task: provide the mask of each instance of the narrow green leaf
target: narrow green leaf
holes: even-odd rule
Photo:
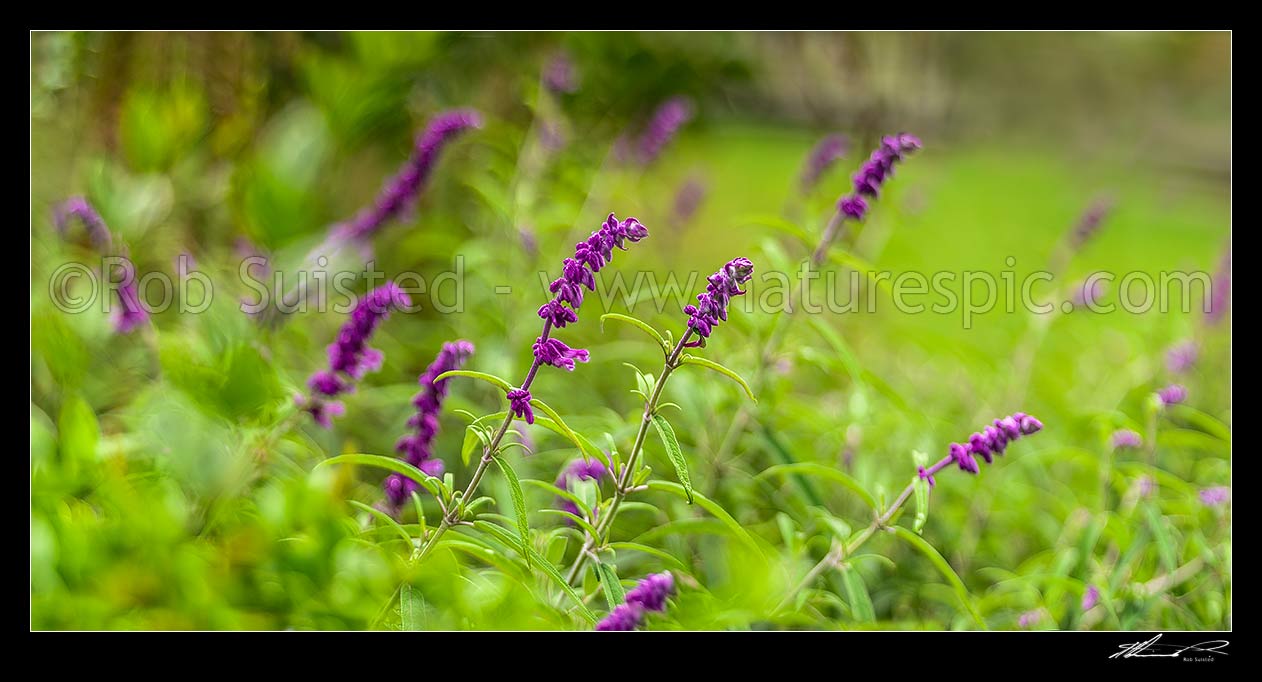
[[[601,316],[601,328],[603,333],[605,320],[610,319],[626,323],[636,327],[650,336],[662,347],[663,352],[669,354],[670,348],[667,341],[657,330],[647,323],[632,316],[615,313],[608,313]]]
[[[854,567],[847,565],[841,565],[840,570],[853,617],[860,622],[874,622],[876,618],[873,606],[867,589],[862,577]]]
[[[528,516],[524,496],[518,476],[511,466],[500,456],[493,456],[494,460],[499,467],[509,485],[516,516],[516,522],[521,544],[521,552],[528,566],[531,562],[529,540],[529,529]]]
[[[428,529],[422,502],[421,498],[417,492],[413,490],[410,495],[414,505],[418,520],[419,530],[419,538],[423,541],[428,537]]]
[[[690,479],[687,463],[681,450],[673,429],[665,418],[660,415],[653,415],[652,421],[661,438],[676,472],[678,478],[683,487],[689,503],[692,504],[693,500],[692,485]]]
[[[533,479],[521,479],[523,484],[539,488],[563,498],[572,502],[589,518],[592,516],[592,510],[588,504],[582,499],[573,493],[546,482]]]
[[[1157,546],[1162,563],[1167,571],[1174,571],[1177,566],[1177,561],[1174,546],[1175,544],[1165,520],[1159,512],[1155,504],[1145,503],[1143,507],[1147,523]]]
[[[972,603],[972,598],[963,582],[940,553],[923,538],[910,530],[898,525],[891,527],[896,536],[906,541],[928,558],[953,587],[960,601],[974,621],[982,630],[987,629],[985,623]]]
[[[406,530],[392,518],[387,514],[369,505],[353,500],[348,500],[349,504],[359,509],[368,513],[394,530],[399,534],[407,545],[411,547],[413,543],[412,538]]]
[[[625,602],[625,591],[616,573],[616,569],[613,565],[598,561],[597,566],[598,575],[607,600],[608,605],[611,610]]]
[[[610,466],[608,456],[597,448],[587,439],[570,428],[555,410],[539,399],[532,399],[530,403],[549,417],[543,418],[536,416],[535,423],[565,437],[575,444],[586,457],[593,457],[608,467]]]
[[[400,589],[400,607],[401,629],[405,631],[419,631],[425,629],[421,626],[420,619],[424,609],[424,598],[414,590],[410,584],[404,583]]]
[[[839,483],[853,492],[868,506],[874,510],[878,510],[878,504],[875,498],[869,493],[854,479],[842,471],[811,462],[801,462],[797,463],[772,466],[758,474],[757,478],[774,475],[785,475],[793,473],[800,473],[821,478]]]
[[[590,536],[594,538],[598,536],[597,530],[586,520],[568,511],[548,508],[538,510],[540,513],[557,515],[562,516],[570,520],[587,532]]]
[[[608,545],[611,549],[634,551],[648,554],[676,567],[681,570],[685,570],[686,566],[680,560],[669,553],[663,550],[639,543],[629,542],[613,542]]]
[[[514,390],[514,386],[504,379],[497,376],[486,373],[468,370],[451,370],[441,374],[433,380],[437,383],[452,377],[465,377],[477,379],[487,382],[497,387],[506,392]]]
[[[352,464],[370,466],[386,469],[403,475],[415,481],[434,495],[441,497],[442,485],[439,479],[429,476],[415,467],[400,459],[378,455],[358,453],[339,455],[323,460],[315,465],[316,468],[341,464]]]
[[[580,596],[574,590],[557,570],[555,566],[548,562],[532,548],[527,547],[536,565],[543,569],[546,575],[574,601],[580,614],[591,623],[596,623],[598,619],[587,607]],[[494,524],[485,521],[475,520],[474,524],[476,528],[510,543],[515,543],[515,540],[508,531]]]
[[[718,372],[730,378],[738,383],[744,390],[749,399],[756,403],[758,402],[746,380],[733,370],[713,361],[700,357],[685,354],[681,358],[682,364],[691,364],[701,366]]]

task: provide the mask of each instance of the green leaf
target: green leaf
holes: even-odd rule
[[[762,551],[749,534],[738,522],[719,505],[697,491],[692,491],[691,500],[719,520],[731,531],[746,544],[762,556]],[[668,492],[689,500],[689,495],[681,485],[671,482],[659,480],[651,480],[646,483],[649,489]]]
[[[652,416],[652,421],[661,438],[676,472],[678,478],[682,485],[689,504],[693,504],[693,493],[687,463],[684,457],[674,432],[668,421],[660,415],[656,414]]]
[[[839,483],[852,491],[868,506],[875,511],[878,510],[878,504],[874,497],[869,493],[854,479],[842,471],[811,462],[794,463],[772,466],[758,474],[757,478],[773,475],[782,475],[796,473],[800,473],[821,478]]]
[[[425,605],[423,597],[413,589],[410,584],[404,583],[400,590],[400,608],[401,630],[406,631],[420,631],[426,629],[421,626],[420,619]]]
[[[681,363],[698,365],[718,372],[730,378],[738,383],[744,390],[749,399],[756,403],[758,402],[746,380],[734,371],[720,364],[704,358],[686,354],[681,357]]]
[[[562,516],[572,521],[588,533],[591,537],[595,538],[599,535],[595,527],[591,525],[588,521],[568,511],[557,509],[546,508],[538,510],[540,513],[557,515]]]
[[[738,222],[759,226],[767,227],[794,237],[800,244],[809,249],[814,248],[814,243],[817,239],[800,226],[781,217],[773,215],[755,215],[743,218]]]
[[[572,502],[588,517],[592,517],[592,509],[583,499],[569,491],[560,488],[552,484],[546,482],[533,479],[524,479],[520,482],[524,484],[536,487],[556,495]]]
[[[876,618],[873,606],[867,589],[862,577],[854,567],[847,565],[841,565],[840,570],[852,614],[857,621],[864,622],[874,622]]]
[[[386,469],[403,475],[415,481],[437,497],[442,497],[443,487],[439,479],[429,476],[415,467],[402,460],[396,458],[370,454],[357,453],[340,455],[329,458],[316,464],[314,468],[343,464],[352,464],[370,466]]]
[[[574,431],[563,422],[558,414],[549,406],[537,399],[532,399],[531,403],[550,417],[548,418],[536,416],[535,423],[554,432],[568,439],[575,444],[585,456],[595,458],[607,467],[611,469],[608,456],[593,445],[588,439]]]
[[[615,313],[608,313],[601,316],[600,320],[602,333],[604,329],[604,323],[606,319],[611,319],[629,324],[643,331],[654,339],[661,347],[664,353],[669,354],[670,348],[665,338],[655,329],[647,323],[632,316]]]
[[[851,268],[864,274],[876,285],[888,293],[892,293],[892,285],[889,278],[876,278],[879,271],[875,265],[857,256],[838,247],[834,246],[828,253],[829,260],[839,265]]]
[[[522,555],[529,567],[531,562],[529,540],[529,529],[528,516],[524,496],[518,476],[511,466],[501,456],[493,456],[494,460],[499,467],[509,485],[513,504],[515,509],[517,529],[520,537]]]
[[[629,542],[613,542],[608,545],[611,549],[634,551],[648,554],[676,567],[681,570],[687,570],[685,564],[669,553],[663,550],[639,543]]]
[[[1165,520],[1159,512],[1155,504],[1145,503],[1143,507],[1147,523],[1156,543],[1161,561],[1167,571],[1174,571],[1177,567],[1175,544]]]
[[[909,543],[928,558],[953,587],[960,601],[977,625],[983,630],[987,629],[985,623],[972,603],[972,598],[963,582],[940,553],[923,538],[910,530],[896,525],[891,528],[895,535]]]
[[[95,460],[100,434],[98,422],[92,409],[81,396],[75,394],[65,399],[58,420],[58,439],[61,458],[65,463]]]
[[[597,571],[608,605],[611,610],[625,602],[625,591],[616,573],[616,569],[613,565],[602,562],[597,562]]]
[[[912,484],[914,489],[916,508],[916,512],[913,529],[918,534],[920,534],[927,520],[928,511],[929,491],[928,485],[926,480],[917,475],[913,479]]]
[[[436,384],[448,378],[458,376],[478,379],[489,383],[496,386],[506,392],[513,391],[516,387],[500,377],[486,373],[468,370],[451,370],[441,374],[433,380]]]
[[[413,540],[409,533],[389,515],[373,507],[358,501],[352,500],[348,500],[351,505],[363,511],[367,512],[393,529],[400,535],[410,549],[413,545]]]
[[[543,569],[546,575],[574,601],[580,614],[591,623],[596,623],[598,619],[587,607],[580,596],[574,590],[557,570],[555,566],[548,562],[532,548],[526,547],[536,565]],[[478,529],[493,535],[510,544],[515,544],[515,540],[508,531],[494,524],[480,520],[474,520],[474,526]]]

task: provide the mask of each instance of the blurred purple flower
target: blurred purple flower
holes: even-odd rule
[[[666,100],[657,108],[638,142],[638,159],[642,165],[647,165],[656,159],[667,144],[673,139],[680,127],[693,117],[693,106],[686,97],[678,96]]]
[[[388,282],[361,299],[352,312],[351,317],[342,327],[336,341],[327,348],[329,368],[312,375],[307,383],[313,395],[302,404],[321,426],[328,428],[330,413],[320,408],[323,399],[352,391],[356,382],[369,372],[379,369],[383,360],[382,352],[370,348],[367,344],[379,323],[387,318],[391,310],[411,306],[411,299],[393,282]]]
[[[1230,488],[1223,486],[1218,487],[1213,487],[1202,490],[1199,494],[1200,501],[1207,506],[1214,507],[1221,506],[1229,500],[1230,496]]]
[[[859,197],[866,196],[875,199],[885,181],[892,176],[895,164],[900,161],[907,155],[921,148],[923,143],[915,136],[904,133],[884,137],[881,144],[870,156],[853,177],[854,193],[841,199],[838,204],[839,210],[855,220],[862,220],[867,211],[867,204]]]
[[[1098,198],[1081,216],[1070,234],[1071,249],[1079,250],[1090,238],[1096,234],[1103,220],[1111,211],[1113,207],[1112,198]]]
[[[1168,370],[1172,373],[1183,373],[1192,367],[1195,363],[1198,357],[1198,346],[1194,340],[1187,340],[1177,344],[1168,350],[1166,357]]]
[[[1100,595],[1099,589],[1094,585],[1088,585],[1088,586],[1084,593],[1081,604],[1081,609],[1085,611],[1089,610],[1095,606],[1099,601]]]
[[[1155,490],[1156,486],[1155,479],[1148,475],[1142,475],[1138,481],[1138,491],[1141,498],[1147,498],[1151,496]]]
[[[117,290],[120,307],[111,312],[111,319],[116,333],[126,334],[143,325],[148,321],[149,317],[147,312],[141,303],[136,285],[134,267],[129,261],[124,266],[127,271],[126,277]]]
[[[1163,405],[1171,405],[1181,403],[1187,398],[1187,391],[1185,387],[1179,384],[1172,384],[1157,391],[1158,398]]]
[[[555,482],[555,486],[564,491],[570,492],[569,484],[571,478],[582,480],[592,480],[599,481],[607,472],[605,466],[599,461],[594,459],[589,461],[579,459],[571,462],[560,474]],[[559,496],[557,500],[559,508],[576,516],[581,516],[581,510],[573,501]]]
[[[697,296],[698,305],[686,305],[682,312],[691,316],[687,326],[701,337],[699,340],[686,343],[687,347],[703,346],[715,326],[727,319],[727,307],[732,297],[747,293],[739,287],[751,279],[754,267],[750,259],[739,257],[728,262],[718,271],[709,277],[706,291]]]
[[[845,136],[838,134],[833,134],[825,137],[817,143],[809,155],[800,176],[800,183],[801,191],[805,194],[811,190],[826,171],[846,154],[848,146],[848,140]]]
[[[595,629],[599,631],[627,631],[634,630],[643,624],[648,611],[665,611],[666,600],[674,591],[674,580],[671,573],[665,572],[658,574],[650,574],[626,594],[626,602],[618,606],[604,619],[598,623]]]
[[[475,351],[473,344],[463,340],[445,343],[436,358],[418,378],[422,390],[412,399],[417,411],[408,421],[406,425],[414,431],[397,442],[395,450],[404,455],[405,461],[431,476],[441,476],[444,469],[443,461],[435,456],[432,449],[433,441],[439,430],[439,417],[442,403],[448,392],[447,379],[435,380],[443,373],[460,368]],[[402,474],[394,473],[387,477],[384,486],[388,503],[393,511],[397,510],[420,485]]]
[[[571,58],[566,53],[556,53],[548,62],[544,69],[543,82],[548,89],[555,93],[575,93],[578,89],[578,81],[575,67]]]
[[[84,225],[91,243],[96,250],[102,254],[107,254],[111,251],[112,240],[110,231],[102,218],[99,214],[83,196],[73,196],[54,207],[54,225],[59,235],[64,239],[68,234],[70,218],[78,218]]]
[[[1113,449],[1139,448],[1142,444],[1142,439],[1139,433],[1132,430],[1124,429],[1119,429],[1111,434],[1110,441]]]
[[[1038,623],[1041,620],[1042,616],[1041,610],[1036,609],[1022,613],[1018,619],[1018,626],[1024,629],[1027,629]]]
[[[1070,301],[1075,309],[1084,307],[1090,309],[1100,304],[1107,292],[1106,282],[1092,274],[1074,287]]]
[[[1031,435],[1042,430],[1043,425],[1037,418],[1018,411],[1012,415],[998,419],[980,431],[971,434],[967,444],[955,443],[950,444],[947,456],[930,467],[918,466],[918,475],[932,486],[936,484],[935,474],[954,462],[961,470],[975,475],[980,471],[975,457],[982,457],[989,465],[995,455],[1002,455],[1008,444],[1025,436]]]
[[[699,177],[691,177],[681,185],[676,194],[674,204],[674,216],[677,223],[685,223],[692,218],[706,197],[707,189],[706,183]]]
[[[481,114],[471,109],[460,109],[443,113],[433,118],[425,131],[417,138],[413,154],[400,170],[384,187],[372,205],[362,210],[349,221],[334,227],[334,237],[360,241],[374,233],[386,223],[400,215],[420,194],[434,167],[441,151],[445,145],[467,129],[481,127]]]

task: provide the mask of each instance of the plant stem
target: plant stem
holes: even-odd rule
[[[629,492],[638,460],[667,380],[679,364],[679,358],[694,330],[688,327],[665,361],[662,371],[655,383],[653,392],[646,402],[641,422],[631,451],[620,472],[617,472],[616,488],[609,508],[605,515],[596,522],[597,537],[589,535],[567,575],[567,582],[573,584],[590,555],[603,541],[623,501]]]

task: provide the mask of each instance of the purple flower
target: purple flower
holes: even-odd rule
[[[63,239],[67,236],[70,218],[77,218],[83,222],[89,237],[90,242],[97,251],[103,254],[110,252],[112,239],[109,229],[99,214],[83,196],[76,196],[67,199],[54,208],[54,224],[57,231]]]
[[[589,352],[584,349],[572,349],[558,339],[552,338],[545,339],[541,337],[536,340],[532,347],[536,359],[540,364],[563,368],[569,371],[573,371],[575,367],[575,362],[589,362]]]
[[[684,223],[691,219],[705,199],[707,190],[706,184],[701,178],[692,177],[682,184],[676,194],[674,204],[674,218],[679,223]]]
[[[136,285],[135,267],[130,261],[123,259],[122,264],[124,271],[124,279],[119,285],[116,292],[120,306],[111,312],[111,319],[116,333],[126,334],[143,325],[149,320],[148,313],[141,303]]]
[[[1097,587],[1093,585],[1089,585],[1086,590],[1082,598],[1081,607],[1083,611],[1089,610],[1099,602],[1100,593]]]
[[[1143,475],[1138,480],[1138,491],[1141,498],[1149,498],[1155,490],[1156,486],[1156,483],[1154,478],[1148,475]]]
[[[571,478],[582,480],[594,480],[599,481],[607,472],[605,466],[598,460],[585,461],[581,458],[570,463],[557,478],[555,483],[556,487],[564,491],[569,491],[569,482]],[[581,511],[575,503],[565,498],[559,497],[557,501],[561,509],[579,517]]]
[[[400,170],[383,188],[372,205],[362,210],[348,222],[334,227],[335,236],[348,239],[361,240],[373,234],[387,222],[399,216],[419,195],[429,177],[444,146],[465,130],[481,127],[481,115],[472,109],[460,109],[441,114],[432,119],[426,130],[417,138],[413,154]]]
[[[1090,308],[1099,305],[1108,290],[1105,281],[1093,275],[1085,279],[1073,289],[1073,293],[1070,301],[1076,309],[1084,307]]]
[[[506,396],[510,403],[510,408],[516,416],[522,418],[529,424],[534,424],[534,414],[530,403],[532,397],[529,391],[521,389],[515,389],[507,392]]]
[[[414,432],[398,440],[395,450],[402,454],[405,461],[431,476],[441,476],[444,469],[443,461],[435,456],[432,450],[433,442],[439,427],[438,416],[441,410],[441,405],[448,392],[447,379],[437,380],[437,377],[448,371],[459,369],[475,350],[472,343],[462,340],[445,343],[436,358],[417,379],[422,389],[412,400],[417,412],[408,420],[407,425]],[[412,491],[417,489],[416,482],[396,472],[387,477],[384,486],[388,502],[395,511],[409,498]]]
[[[1112,434],[1110,438],[1111,444],[1113,449],[1139,448],[1142,444],[1142,439],[1139,433],[1132,430],[1124,429],[1119,429]]]
[[[558,53],[550,59],[544,70],[543,81],[546,87],[554,93],[572,93],[578,91],[578,82],[574,64],[566,53]]]
[[[1231,271],[1231,252],[1228,248],[1221,261],[1219,268],[1212,280],[1212,291],[1209,302],[1209,306],[1205,313],[1206,321],[1212,325],[1216,325],[1224,316],[1228,307],[1230,291]]]
[[[823,174],[837,161],[843,157],[847,150],[848,140],[844,135],[834,134],[825,137],[817,143],[808,157],[800,177],[800,186],[803,193],[809,192],[815,185]]]
[[[353,390],[356,382],[369,372],[379,369],[384,358],[380,351],[370,348],[367,344],[376,328],[389,314],[392,308],[404,308],[411,305],[411,300],[394,282],[388,282],[361,299],[352,312],[351,317],[342,327],[335,342],[328,347],[329,368],[312,375],[307,384],[313,394],[310,400],[304,401],[304,407],[321,426],[329,428],[331,414],[320,407],[324,398],[330,398]]]
[[[1230,488],[1223,486],[1221,487],[1213,487],[1202,490],[1199,494],[1200,501],[1205,505],[1211,507],[1216,507],[1224,504],[1230,499]]]
[[[658,574],[651,574],[639,582],[636,587],[626,593],[626,602],[616,608],[603,620],[598,623],[595,629],[599,631],[627,631],[634,630],[643,624],[648,611],[665,611],[667,597],[674,592],[674,580],[671,573],[665,572]]]
[[[1194,365],[1198,356],[1198,346],[1194,340],[1186,340],[1174,346],[1167,351],[1166,357],[1168,370],[1172,373],[1181,373],[1186,371]]]
[[[1113,208],[1113,201],[1108,198],[1100,198],[1095,201],[1082,215],[1070,234],[1070,245],[1075,250],[1080,249],[1098,230],[1103,220]]]
[[[1157,391],[1157,395],[1161,403],[1166,406],[1181,403],[1187,398],[1187,391],[1185,387],[1179,384],[1172,384]]]
[[[595,626],[595,631],[633,631],[640,625],[643,619],[643,610],[637,605],[629,603],[619,604],[610,614]]]
[[[332,427],[332,418],[345,414],[345,405],[339,401],[327,401],[315,398],[308,398],[298,394],[295,398],[295,403],[302,409],[308,412],[319,426],[328,429]]]
[[[1016,412],[1009,416],[994,420],[992,424],[970,435],[967,444],[953,443],[949,445],[947,456],[930,467],[919,466],[917,471],[920,478],[927,481],[930,486],[937,485],[934,475],[947,466],[954,463],[962,470],[972,474],[978,474],[980,469],[975,458],[979,456],[991,464],[994,456],[1003,454],[1008,444],[1021,438],[1042,431],[1043,425],[1037,418],[1021,412]]]
[[[692,103],[685,97],[673,97],[662,103],[654,113],[646,129],[638,141],[638,157],[641,164],[647,165],[657,158],[663,149],[675,135],[680,127],[690,120],[693,114]]]
[[[727,319],[727,307],[732,297],[746,294],[739,286],[751,280],[754,267],[750,259],[739,257],[728,262],[718,271],[709,277],[706,291],[697,296],[698,305],[686,305],[682,311],[690,316],[688,327],[702,338],[697,341],[686,343],[687,347],[703,346],[715,326]]]
[[[1018,619],[1018,626],[1024,629],[1031,627],[1040,621],[1042,616],[1041,611],[1036,609],[1022,613]]]
[[[893,173],[894,165],[907,155],[921,148],[921,141],[913,135],[901,133],[884,137],[881,144],[870,156],[853,177],[854,193],[839,200],[838,207],[843,214],[855,220],[862,220],[866,213],[867,204],[860,196],[876,198],[883,184]]]

